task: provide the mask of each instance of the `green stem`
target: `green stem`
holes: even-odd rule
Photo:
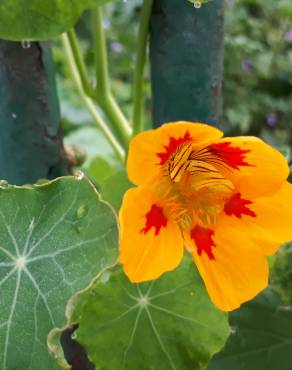
[[[102,23],[102,11],[99,6],[91,11],[92,25],[92,29],[94,45],[97,84],[96,93],[96,100],[114,127],[118,135],[121,139],[126,148],[131,135],[131,129],[128,122],[112,95],[110,89],[108,66],[107,51],[105,34]]]
[[[113,148],[118,156],[123,162],[125,159],[125,152],[124,150],[110,130],[107,125],[97,111],[93,102],[91,98],[87,96],[85,91],[84,91],[79,69],[75,60],[73,50],[68,33],[62,35],[62,40],[64,48],[70,69],[73,77],[77,86],[80,95],[88,109],[92,115],[97,125]]]
[[[133,119],[133,135],[134,135],[142,131],[144,127],[143,121],[144,99],[143,89],[144,85],[144,73],[146,61],[148,40],[149,32],[149,26],[151,13],[153,5],[153,0],[144,0],[141,11],[140,20],[139,32],[137,46],[137,52],[135,68],[135,73],[133,91],[134,98]]]
[[[77,37],[74,29],[70,29],[67,34],[70,45],[74,58],[80,77],[80,78],[84,92],[89,96],[93,96],[94,94],[94,90],[89,81],[87,77],[86,67],[81,53]]]
[[[98,8],[93,9],[91,15],[92,22],[93,40],[93,45],[95,53],[96,71],[96,76],[98,87],[98,94],[106,94],[110,89],[108,66],[106,39],[105,32],[102,23],[102,11],[100,7],[96,7]]]

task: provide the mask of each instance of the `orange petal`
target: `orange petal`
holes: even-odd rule
[[[274,254],[282,244],[292,240],[292,186],[290,183],[286,182],[278,192],[269,197],[264,197],[255,199],[248,206],[250,213],[249,215],[245,213],[240,219],[234,215],[230,215],[229,220],[223,222],[228,222],[231,228],[239,229],[260,246],[263,254],[268,255]],[[249,217],[254,214],[255,216]]]
[[[157,129],[144,132],[137,135],[131,142],[129,148],[129,152],[127,166],[127,170],[129,178],[134,184],[141,185],[146,183],[154,177],[160,174],[162,165],[177,146],[191,138],[195,144],[207,143],[218,139],[222,136],[222,132],[214,127],[198,123],[183,122],[169,123],[164,125]]]
[[[283,155],[278,151],[261,140],[254,137],[238,137],[230,138],[226,137],[210,145],[210,149],[213,155],[216,155],[223,165],[216,163],[214,165],[220,168],[221,173],[233,182],[238,192],[243,193],[248,197],[257,197],[271,194],[279,190],[288,177],[289,170],[287,162]]]
[[[206,252],[211,244],[213,258],[207,253],[197,253],[203,249],[202,246],[196,245],[193,254],[193,258],[204,281],[210,296],[214,304],[224,311],[230,311],[236,309],[243,303],[251,299],[266,287],[268,282],[268,264],[258,245],[256,244],[243,233],[240,230],[231,228],[227,223],[220,225],[213,234],[209,233],[212,239],[212,243],[207,238]],[[189,235],[185,235],[186,242],[194,246],[194,242]]]
[[[135,188],[127,191],[124,197],[119,216],[121,229],[120,250],[120,261],[123,265],[126,274],[132,282],[139,282],[151,280],[159,278],[163,273],[174,269],[178,266],[183,256],[183,239],[179,228],[175,222],[167,218],[165,210],[163,206],[152,192],[147,188]]]

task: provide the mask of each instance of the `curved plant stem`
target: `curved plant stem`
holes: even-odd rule
[[[80,78],[84,92],[89,96],[94,96],[94,90],[89,81],[87,77],[86,66],[85,66],[81,51],[80,50],[79,43],[74,29],[72,29],[67,32],[69,43],[70,41],[70,45],[74,58],[80,77]]]
[[[125,159],[125,151],[110,130],[106,123],[100,115],[96,109],[94,103],[91,98],[87,96],[86,92],[84,91],[81,76],[74,57],[73,50],[68,34],[62,34],[62,40],[64,48],[70,69],[73,77],[77,86],[80,95],[94,119],[97,125],[102,132],[105,137],[111,145],[121,160],[124,161]]]
[[[127,147],[131,134],[131,129],[127,120],[110,92],[110,88],[108,68],[108,64],[106,42],[105,34],[102,23],[102,12],[100,6],[91,11],[93,40],[94,42],[94,48],[96,67],[96,77],[97,81],[96,96],[96,100],[112,124],[118,135],[121,139],[124,146]]]
[[[135,68],[134,86],[133,89],[134,97],[133,120],[133,135],[137,134],[143,130],[143,118],[144,98],[143,94],[144,80],[144,73],[146,61],[147,50],[149,30],[150,17],[153,4],[153,0],[144,0],[143,3],[140,18],[140,22],[138,39],[137,44],[137,52]]]

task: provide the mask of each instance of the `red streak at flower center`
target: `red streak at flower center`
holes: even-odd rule
[[[243,214],[244,215],[247,215],[252,217],[256,217],[256,213],[248,208],[247,205],[253,204],[253,202],[249,200],[243,199],[242,200],[241,195],[240,193],[236,193],[232,195],[232,196],[227,202],[224,207],[224,210],[226,214],[230,216],[233,215],[237,217],[237,218],[241,218]]]
[[[197,252],[200,257],[204,251],[205,252],[209,258],[211,260],[215,260],[214,253],[213,255],[212,248],[216,246],[212,238],[213,234],[214,236],[214,231],[210,229],[204,228],[197,225],[192,229],[190,234],[197,247]]]
[[[166,227],[167,223],[167,219],[165,217],[163,213],[163,209],[157,205],[153,204],[149,212],[145,214],[146,222],[145,227],[139,232],[145,234],[150,231],[152,227],[155,228],[155,237],[159,234],[162,227]]]
[[[233,146],[232,147],[230,142],[224,142],[220,143],[215,143],[210,145],[209,147],[209,151],[218,158],[220,159],[229,166],[233,168],[238,170],[240,166],[250,166],[250,164],[245,161],[245,155],[251,151],[249,150],[244,150],[238,147]]]
[[[191,140],[193,140],[192,139],[189,132],[187,130],[185,134],[185,135],[181,137],[177,138],[173,137],[174,136],[169,137],[169,144],[164,146],[165,150],[164,152],[156,153],[156,154],[160,159],[160,163],[158,164],[162,165],[167,162],[167,161],[173,152],[174,153],[178,147],[182,144]]]

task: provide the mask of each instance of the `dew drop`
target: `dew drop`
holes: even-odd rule
[[[238,329],[234,326],[230,326],[230,331],[232,335],[236,334],[237,330]]]
[[[201,8],[202,4],[201,1],[194,1],[194,7],[198,9]]]
[[[27,40],[23,40],[22,42],[21,40],[21,45],[23,49],[29,49],[31,46],[31,42]]]
[[[75,179],[78,180],[82,180],[84,177],[84,173],[81,171],[77,171],[74,175]]]
[[[7,181],[5,180],[0,180],[0,189],[7,189],[8,187],[9,186]]]

